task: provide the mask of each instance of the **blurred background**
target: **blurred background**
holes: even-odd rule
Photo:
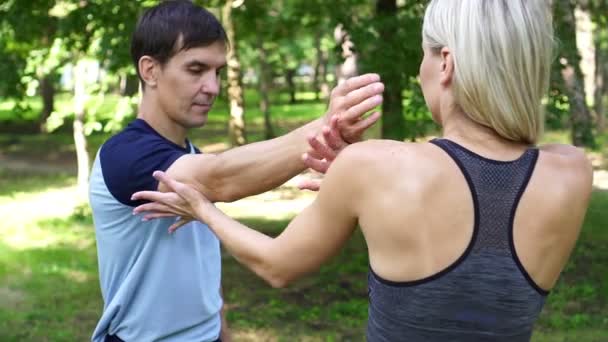
[[[86,191],[90,163],[101,143],[135,117],[139,98],[139,83],[129,55],[130,37],[140,12],[158,1],[74,0],[0,0],[0,341],[88,341],[103,307],[98,282],[94,232]],[[206,152],[218,152],[233,146],[278,136],[324,113],[330,89],[343,79],[366,72],[378,72],[386,86],[382,120],[368,133],[368,137],[420,141],[438,134],[423,100],[417,76],[422,55],[420,30],[426,1],[400,0],[230,0],[197,1],[221,19],[231,40],[230,66],[223,76],[223,90],[204,128],[192,131],[192,140]],[[608,341],[608,48],[608,0],[553,0],[554,20],[559,43],[554,61],[551,88],[546,101],[547,111],[545,142],[572,143],[585,149],[595,168],[595,188],[583,231],[573,257],[547,302],[532,341]],[[224,289],[229,310],[228,319],[238,341],[363,341],[367,312],[367,255],[363,238],[356,233],[342,253],[319,272],[283,290],[271,289],[227,254],[224,259]],[[296,190],[297,177],[274,191],[221,206],[232,216],[267,233],[278,234],[292,216],[308,204],[315,194]]]

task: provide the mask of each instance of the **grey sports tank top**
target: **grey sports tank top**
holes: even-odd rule
[[[370,269],[368,280],[369,302],[369,312],[367,334],[368,341],[468,341],[529,341],[534,323],[538,317],[548,293],[537,286],[524,269],[515,252],[513,238],[513,222],[516,209],[533,171],[538,157],[538,149],[530,148],[517,160],[504,162],[487,159],[449,140],[436,139],[431,142],[444,150],[456,163],[464,175],[472,194],[474,209],[474,228],[472,238],[463,255],[445,269],[424,279],[407,282],[392,282],[381,278]]]

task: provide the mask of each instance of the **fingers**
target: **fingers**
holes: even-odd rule
[[[354,90],[358,89],[371,83],[380,81],[380,76],[377,74],[373,74],[369,73],[371,74],[366,74],[350,78],[340,85],[336,87],[332,93],[332,96],[344,96]]]
[[[152,213],[145,215],[142,219],[142,221],[148,221],[156,219],[171,217],[177,217],[181,215],[178,215],[170,213]]]
[[[316,137],[311,137],[308,141],[310,147],[314,150],[310,151],[315,153],[314,154],[309,152],[310,156],[316,159],[321,159],[334,160],[336,156],[336,149],[332,146],[328,146],[319,141]],[[324,138],[328,145],[337,143],[333,141],[331,143],[327,140],[333,138],[329,137],[325,137],[325,130],[324,132]],[[329,134],[331,133],[326,133]]]
[[[312,149],[307,152],[312,158],[321,159],[325,158],[324,157],[324,156],[320,154],[320,153],[313,149]]]
[[[321,181],[319,180],[303,180],[298,183],[297,187],[301,190],[319,191],[320,189]]]
[[[367,129],[373,125],[379,120],[381,116],[381,112],[374,112],[369,116],[354,123],[349,123],[340,119],[338,122],[339,130],[341,133],[343,139],[348,143],[353,143],[361,140],[364,133]]]
[[[372,110],[376,107],[382,104],[384,98],[380,95],[376,95],[371,97],[367,98],[360,102],[353,105],[340,116],[340,120],[343,120],[347,122],[352,122],[356,121],[362,117],[366,113]]]
[[[131,200],[135,201],[136,200],[145,200],[153,202],[165,202],[166,200],[166,193],[164,193],[157,191],[140,191],[135,193],[131,196]]]
[[[323,127],[322,132],[324,139],[327,144],[333,151],[334,156],[329,160],[335,159],[335,154],[340,151],[348,145],[346,141],[342,137],[340,132],[338,129],[338,117],[335,116],[331,118],[329,127]]]
[[[331,163],[325,160],[321,159],[312,158],[308,153],[304,153],[302,157],[302,159],[305,165],[309,168],[321,173],[326,173]]]
[[[176,211],[172,208],[162,203],[156,202],[149,202],[151,203],[146,203],[139,206],[134,209],[133,210],[133,214],[138,214],[144,212],[170,212],[172,213]]]
[[[368,99],[373,98],[377,96],[382,94],[384,90],[384,83],[376,82],[352,91],[345,95],[344,100],[344,104],[346,107],[350,107],[360,103]]]
[[[201,200],[208,201],[201,193],[191,186],[177,181],[168,176],[167,174],[161,171],[156,171],[152,174],[158,181],[163,183],[172,191],[173,191],[180,197],[192,204],[193,203]]]
[[[169,233],[174,233],[177,229],[190,222],[191,222],[191,219],[187,218],[183,218],[178,221],[170,226],[168,230]]]
[[[178,182],[169,177],[165,172],[161,171],[154,171],[153,173],[153,177],[159,181],[163,183],[170,189],[173,191],[178,192],[177,189],[181,183]]]

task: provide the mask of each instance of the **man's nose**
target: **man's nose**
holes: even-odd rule
[[[204,93],[211,95],[216,96],[219,94],[220,88],[220,76],[214,72],[212,73],[208,73],[211,74],[207,77],[206,77],[202,85],[201,90]]]

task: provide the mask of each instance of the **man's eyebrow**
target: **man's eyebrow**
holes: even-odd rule
[[[199,67],[206,68],[210,66],[206,63],[197,60],[193,60],[186,63],[187,68],[188,67]]]
[[[186,63],[186,67],[194,67],[207,68],[211,68],[211,66],[207,63],[197,60],[193,60]],[[218,69],[222,69],[226,67],[227,65],[227,63],[223,63],[216,68]]]

